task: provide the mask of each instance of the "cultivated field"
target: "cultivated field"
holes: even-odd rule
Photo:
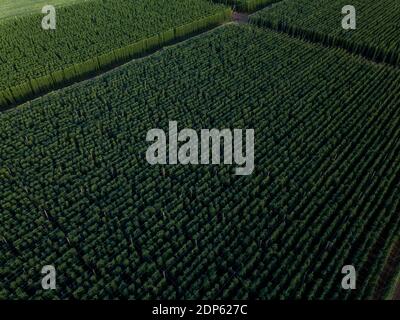
[[[228,5],[231,5],[234,9],[238,11],[253,12],[261,8],[277,2],[280,0],[209,0],[212,1]]]
[[[58,9],[57,30],[43,31],[41,25],[42,13],[0,23],[0,110],[57,87],[71,82],[118,63],[123,62],[193,33],[212,27],[230,19],[231,10],[221,5],[204,0],[120,0],[116,1],[90,1]]]
[[[351,31],[342,29],[341,21],[344,16],[341,12],[342,7],[351,4],[345,0],[288,0],[279,2],[273,8],[259,11],[251,17],[251,22],[258,25],[272,28],[276,30],[282,31],[303,39],[335,47],[341,47],[375,61],[400,66],[400,1],[396,0],[355,0],[350,3],[356,8],[356,29]]]
[[[221,298],[244,299],[299,298],[332,299],[369,298],[373,293],[393,242],[400,229],[400,110],[398,106],[400,91],[400,71],[392,67],[376,64],[338,49],[326,48],[281,34],[251,26],[231,24],[127,65],[101,77],[60,91],[0,114],[0,209],[2,221],[0,225],[3,285],[0,289],[0,298],[109,298],[164,299]],[[230,166],[150,166],[146,161],[146,132],[152,128],[167,128],[170,120],[176,120],[181,128],[254,128],[256,135],[256,167],[252,176],[235,177]],[[58,265],[58,290],[44,291],[37,287],[41,266],[46,263]],[[347,263],[358,267],[357,291],[340,289],[341,267]]]

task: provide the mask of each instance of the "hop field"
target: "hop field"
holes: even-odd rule
[[[36,14],[0,22],[0,109],[13,105],[39,94],[76,80],[118,63],[123,62],[193,33],[219,24],[229,19],[231,11],[224,6],[204,0],[113,0],[99,0],[79,3],[72,6],[63,6],[57,9],[57,29],[45,32],[41,26],[42,14]]]
[[[290,298],[346,299],[371,297],[394,238],[400,231],[400,125],[399,95],[400,91],[400,72],[392,67],[374,64],[339,49],[328,49],[280,34],[252,27],[232,24],[163,51],[80,85],[65,89],[4,113],[0,114],[0,193],[4,195],[0,204],[1,222],[0,261],[4,261],[0,296],[12,298],[109,298],[164,299],[219,298],[249,299]],[[168,127],[168,120],[176,120],[181,127],[202,128],[254,128],[256,133],[256,169],[251,177],[236,177],[228,166],[151,166],[145,161],[146,131],[156,127]],[[59,291],[40,291],[35,284],[41,276],[36,267],[41,261],[57,264]],[[357,266],[359,280],[356,292],[340,290],[341,268],[345,263]]]
[[[335,47],[341,47],[378,62],[383,62],[399,66],[400,62],[400,2],[396,0],[355,0],[350,2],[343,0],[289,0],[280,2],[271,9],[259,11],[250,18],[251,22],[259,26],[268,27],[294,35],[307,40],[320,42]],[[341,21],[344,16],[341,12],[343,7],[350,4],[356,8],[356,19],[357,23],[356,30],[343,30]]]

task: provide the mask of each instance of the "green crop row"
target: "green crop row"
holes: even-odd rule
[[[166,2],[159,0],[142,1],[136,0],[122,0],[114,1],[100,0],[62,8],[57,11],[57,28],[54,32],[41,30],[40,15],[19,18],[0,25],[0,90],[0,110],[54,88],[81,78],[109,66],[123,62],[193,33],[212,27],[230,19],[231,10],[222,6],[210,4],[206,1],[188,0],[181,1],[175,0]]]
[[[384,0],[380,1],[370,0],[355,0],[350,3],[356,8],[356,30],[343,30],[342,25],[342,20],[345,16],[342,12],[342,8],[349,3],[345,0],[291,0],[280,2],[272,8],[258,12],[250,17],[250,22],[259,26],[271,28],[280,31],[314,42],[319,42],[329,46],[340,47],[354,53],[360,54],[367,58],[378,62],[382,62],[397,66],[400,66],[400,39],[398,27],[400,23],[400,2],[396,0]]]
[[[92,81],[68,88],[0,114],[0,228],[1,296],[12,299],[23,297],[35,298],[228,299],[357,299],[370,297],[393,240],[400,231],[400,186],[398,182],[400,171],[400,71],[389,66],[373,64],[339,49],[322,48],[285,35],[248,26],[231,24],[127,65]],[[153,128],[167,129],[170,120],[176,120],[180,129],[242,128],[255,130],[255,170],[251,176],[238,177],[231,166],[193,165],[150,166],[146,161],[146,133]],[[44,292],[40,286],[40,264],[54,264],[61,278],[56,291]],[[358,272],[357,290],[341,290],[342,265],[353,264]]]
[[[387,293],[385,297],[383,297],[387,300],[398,300],[399,293],[398,292],[400,286],[399,282],[400,274],[400,269],[395,276],[394,279],[394,281],[389,285],[391,286],[387,289]]]

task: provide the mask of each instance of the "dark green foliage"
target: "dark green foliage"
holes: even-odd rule
[[[363,56],[374,61],[386,63],[400,67],[400,2],[396,0],[355,0],[350,3],[346,0],[291,0],[281,2],[269,9],[260,11],[250,17],[250,22],[262,27],[266,27],[285,32],[300,38],[315,42],[319,42],[334,47],[340,47]],[[343,30],[341,21],[344,16],[341,12],[343,7],[350,4],[356,8],[357,25],[356,30]]]
[[[0,24],[0,63],[0,89],[0,110],[14,103],[23,101],[49,89],[78,80],[97,71],[139,56],[146,52],[159,48],[164,45],[193,33],[215,26],[230,19],[231,10],[221,5],[214,5],[205,0],[112,0],[98,0],[57,9],[57,30],[45,31],[41,29],[41,19],[44,15],[33,15],[6,21]]]
[[[38,265],[53,262],[62,278],[55,295],[60,298],[100,298],[175,299],[208,298],[251,299],[288,298],[345,299],[369,297],[400,224],[400,110],[398,106],[400,90],[400,71],[388,66],[373,64],[338,49],[327,49],[279,34],[247,26],[229,25],[126,66],[87,83],[52,94],[0,115],[0,234],[7,240],[0,242],[2,296],[14,299],[20,297],[45,298],[36,280]],[[255,172],[249,177],[234,177],[232,166],[150,166],[145,159],[147,131],[153,128],[167,128],[169,120],[177,120],[180,128],[254,128],[256,136]],[[349,292],[340,288],[341,266],[352,263],[358,270],[357,290]]]

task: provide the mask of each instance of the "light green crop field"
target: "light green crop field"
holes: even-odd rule
[[[35,13],[40,13],[43,6],[50,4],[56,6],[63,5],[67,5],[76,2],[89,1],[87,0],[51,0],[51,4],[48,0],[0,0],[0,20],[3,19],[26,14]]]

